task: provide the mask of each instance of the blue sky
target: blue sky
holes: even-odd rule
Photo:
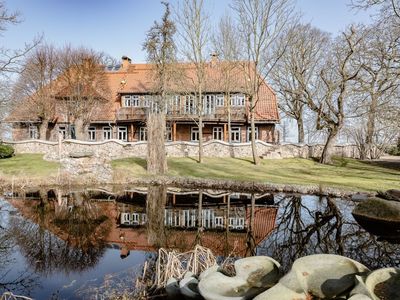
[[[8,10],[18,10],[23,18],[23,23],[9,27],[0,39],[0,43],[9,48],[19,48],[39,34],[43,34],[47,41],[59,46],[69,43],[75,46],[86,46],[107,53],[116,58],[127,55],[135,62],[145,62],[146,55],[142,50],[142,46],[146,32],[152,25],[155,20],[159,20],[163,12],[163,7],[158,0],[5,0]],[[367,23],[371,21],[370,12],[358,12],[351,10],[348,6],[350,0],[297,0],[297,8],[302,11],[304,21],[309,22],[323,30],[336,34],[348,24],[353,23]],[[211,19],[217,21],[222,14],[229,9],[230,0],[205,0],[207,9],[211,15]],[[171,5],[175,5],[178,1],[170,0]]]

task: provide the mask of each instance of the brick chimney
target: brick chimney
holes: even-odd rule
[[[218,58],[218,54],[214,52],[209,56],[211,56],[211,60],[210,61],[211,67],[214,67],[219,60]]]
[[[127,71],[130,64],[131,64],[131,60],[130,58],[126,56],[122,56],[121,61],[122,59],[122,64],[120,65],[122,65],[121,69],[124,71]]]

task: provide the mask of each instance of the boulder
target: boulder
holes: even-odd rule
[[[73,152],[70,152],[69,155],[70,158],[85,158],[94,156],[94,153],[91,151],[77,151]]]
[[[387,200],[396,201],[400,202],[400,190],[395,189],[391,189],[384,192],[378,192],[378,196],[382,198]]]
[[[260,294],[253,299],[256,300],[294,300],[292,299],[301,300],[305,300],[309,299],[305,293],[303,292],[297,292],[292,290],[284,285],[280,283],[277,283],[276,285]]]
[[[181,297],[180,289],[179,284],[176,278],[175,278],[172,277],[167,280],[167,285],[166,283],[165,290],[167,295],[167,299],[173,300],[178,299]]]
[[[400,269],[394,268],[383,268],[374,271],[368,275],[365,281],[365,285],[373,299],[375,300],[384,299],[400,299]]]
[[[364,229],[373,234],[389,240],[396,240],[400,238],[400,202],[390,201],[377,198],[370,198],[365,201],[358,203],[352,213],[354,218]]]
[[[295,272],[297,280],[303,291],[317,297],[324,299],[330,299],[342,294],[353,287],[355,286],[356,280],[355,276],[369,272],[368,268],[357,262],[343,256],[328,254],[315,254],[297,259],[293,264],[291,272]]]
[[[280,264],[272,258],[265,256],[254,256],[237,260],[234,265],[236,272],[236,276],[247,280],[248,284],[253,287],[271,287],[279,280],[280,276]]]
[[[192,276],[193,273],[192,273],[182,279],[179,284],[181,294],[183,295],[186,300],[201,300],[202,298],[200,294],[199,295],[198,284],[199,283],[198,279]]]
[[[199,290],[201,295],[207,300],[240,300],[251,299],[266,289],[274,285],[279,280],[280,274],[280,264],[271,258],[264,256],[255,256],[237,260],[234,265],[236,273],[234,277],[227,276],[217,271],[218,269],[215,265],[212,270],[206,271],[200,275]]]

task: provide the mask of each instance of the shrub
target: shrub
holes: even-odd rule
[[[398,146],[394,146],[390,148],[389,148],[388,152],[387,150],[388,154],[393,155],[400,156],[400,147]]]
[[[14,151],[13,147],[12,147],[8,145],[0,144],[0,159],[12,157],[14,155]]]

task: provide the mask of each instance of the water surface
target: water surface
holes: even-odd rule
[[[114,293],[131,292],[135,289],[137,277],[142,275],[144,262],[149,262],[150,272],[159,247],[166,247],[184,251],[190,250],[197,242],[209,248],[218,256],[234,255],[239,257],[253,254],[273,256],[287,271],[295,258],[316,253],[332,253],[348,256],[373,269],[388,266],[400,267],[400,244],[381,240],[370,234],[357,224],[351,214],[355,204],[348,200],[302,195],[267,194],[263,195],[214,191],[195,191],[157,187],[137,187],[118,193],[91,191],[68,191],[56,190],[15,195],[0,200],[0,293],[7,291],[40,299],[104,299]]]

